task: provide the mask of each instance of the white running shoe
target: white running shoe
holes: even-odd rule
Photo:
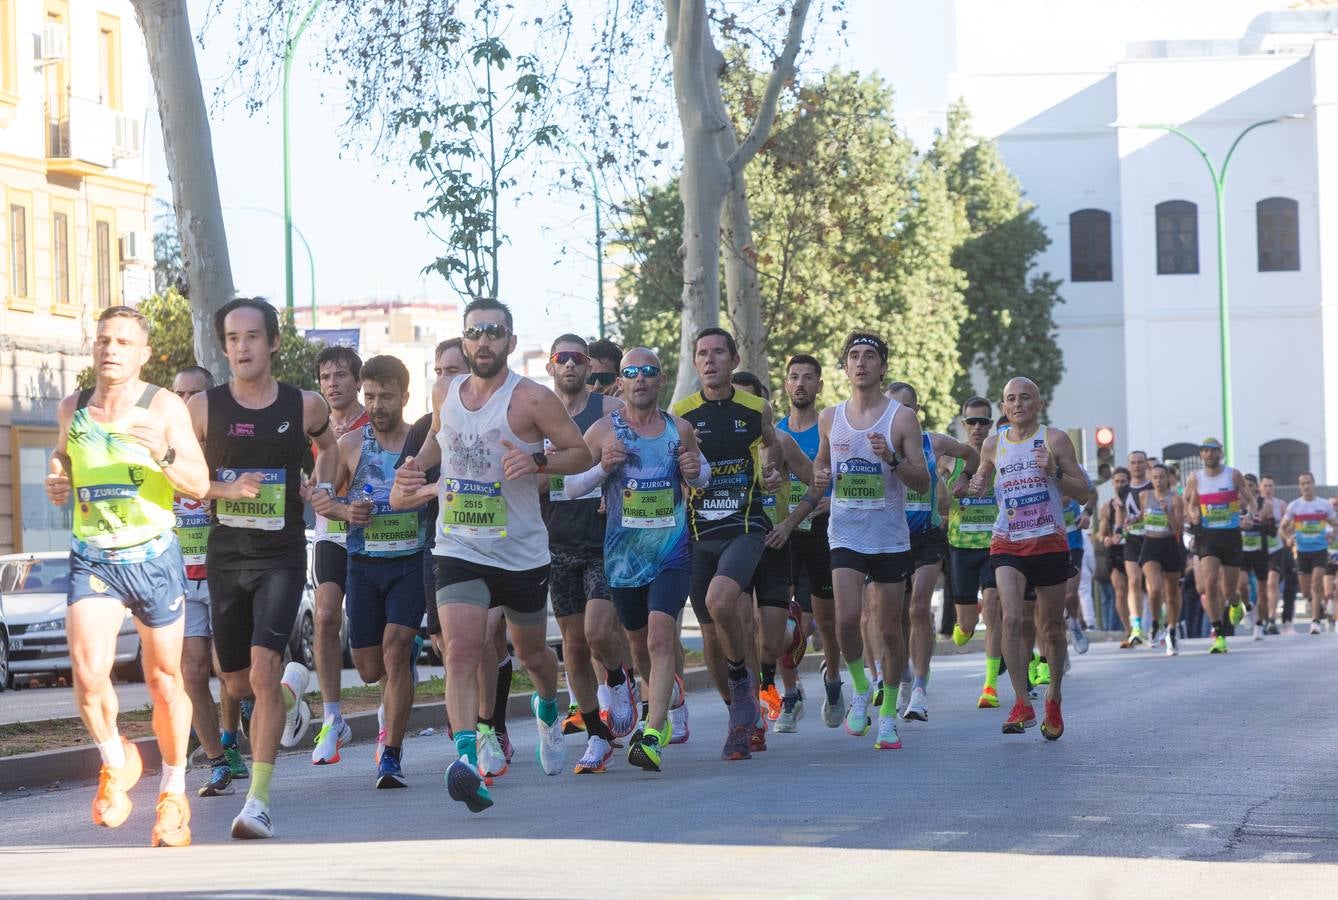
[[[674,744],[686,743],[689,738],[689,725],[688,708],[685,697],[677,707],[671,706],[668,711],[668,715],[672,728],[672,736],[669,743]]]
[[[1074,649],[1080,654],[1084,654],[1088,652],[1090,643],[1085,631],[1081,623],[1075,620],[1070,620],[1070,628],[1072,636]]]
[[[239,814],[234,818],[231,828],[231,837],[235,839],[257,839],[272,838],[275,832],[268,805],[256,798],[248,798]]]
[[[374,767],[379,770],[380,759],[386,745],[386,731],[383,705],[379,705],[377,710],[378,732],[374,753]]]
[[[498,777],[506,772],[508,765],[500,740],[495,730],[486,726],[480,726],[476,733],[478,765],[479,772],[486,778]]]
[[[610,714],[609,727],[615,738],[621,738],[629,734],[636,726],[638,710],[633,696],[630,678],[625,678],[624,683],[610,688]]]
[[[876,740],[874,745],[875,749],[901,749],[902,745],[898,735],[895,717],[880,717]]]
[[[1175,630],[1168,633],[1165,645],[1167,656],[1178,656],[1178,638]]]
[[[597,688],[597,700],[600,710],[606,710],[610,709],[612,702],[612,691],[607,684],[600,683]]]
[[[577,763],[574,770],[575,774],[591,774],[604,773],[606,764],[613,754],[612,744],[597,735],[589,735],[587,743],[587,747],[583,755]]]
[[[313,765],[325,765],[338,763],[341,759],[339,750],[352,741],[352,729],[342,715],[333,720],[323,724],[317,735],[311,757]]]
[[[290,662],[285,668],[281,681],[281,690],[288,689],[296,699],[292,709],[287,711],[280,743],[285,747],[294,747],[302,740],[309,726],[311,717],[310,709],[304,697],[310,677],[309,669],[297,662]]]
[[[927,694],[924,688],[916,687],[912,689],[902,717],[907,720],[914,720],[927,722],[928,718],[927,707]],[[881,739],[881,724],[880,726],[880,741]]]
[[[1253,629],[1253,639],[1256,641],[1262,641],[1264,638],[1264,626],[1257,621]]]
[[[1318,620],[1312,620],[1308,632],[1311,635],[1317,635],[1322,633],[1322,627]]]
[[[539,738],[537,753],[538,760],[544,772],[551,776],[561,773],[565,765],[566,747],[563,737],[561,717],[557,718],[552,725],[546,725],[538,714],[539,697],[536,692],[531,699],[531,709],[534,714]]]
[[[866,735],[871,723],[868,714],[868,709],[871,699],[871,691],[862,692],[853,691],[848,711],[845,720],[845,727],[849,735],[860,737]]]

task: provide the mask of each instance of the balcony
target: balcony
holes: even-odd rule
[[[48,97],[46,105],[46,146],[47,168],[49,172],[78,177],[102,174],[120,158],[140,156],[140,120],[117,112],[97,101],[70,95]]]

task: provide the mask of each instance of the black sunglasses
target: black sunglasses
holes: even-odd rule
[[[616,373],[610,372],[592,372],[587,377],[587,385],[609,386],[613,384],[616,377]]]
[[[643,375],[647,378],[653,378],[659,376],[662,370],[659,366],[651,364],[639,365],[641,366],[633,365],[621,368],[621,376],[630,380],[636,379],[639,375]]]
[[[476,341],[485,336],[491,340],[505,339],[511,333],[505,325],[497,323],[485,323],[480,325],[466,327],[462,335],[466,340]]]
[[[555,365],[562,366],[570,363],[574,363],[579,366],[585,365],[589,362],[589,358],[585,353],[578,351],[559,351],[550,355],[550,362]]]
[[[964,417],[963,421],[967,426],[988,425],[993,425],[993,420],[989,417],[976,417]]]

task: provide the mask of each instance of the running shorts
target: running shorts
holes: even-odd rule
[[[1081,572],[1085,552],[1083,547],[1070,547],[1069,552],[1071,562],[1077,572]]]
[[[1128,564],[1138,565],[1141,558],[1142,548],[1144,542],[1144,538],[1140,536],[1125,535],[1125,548],[1123,556],[1124,561]]]
[[[683,569],[667,569],[658,573],[653,581],[646,585],[628,588],[611,588],[612,600],[622,626],[628,631],[636,631],[647,627],[649,614],[653,612],[659,612],[676,620],[684,607],[690,585],[691,573]]]
[[[1269,553],[1268,568],[1268,572],[1276,572],[1281,576],[1285,576],[1291,555],[1285,548],[1276,552]]]
[[[183,638],[197,637],[209,639],[213,636],[210,621],[209,593],[206,580],[196,580],[186,579],[185,608],[186,621]]]
[[[1269,568],[1269,554],[1263,550],[1243,552],[1241,567],[1255,575],[1256,579],[1262,582],[1266,581]]]
[[[1124,562],[1126,558],[1125,545],[1120,544],[1107,547],[1108,564],[1111,570],[1122,572],[1124,571]]]
[[[131,563],[112,563],[91,561],[71,552],[69,589],[67,595],[67,607],[87,598],[105,596],[119,601],[139,621],[151,628],[160,628],[174,623],[184,615],[184,598],[186,589],[183,559],[178,542],[173,538],[162,553],[148,560]]]
[[[909,550],[895,553],[883,553],[867,554],[847,548],[832,548],[831,553],[832,569],[851,569],[865,576],[867,582],[892,584],[904,582],[912,573],[912,555]]]
[[[226,569],[210,566],[207,576],[215,647],[222,672],[238,672],[251,666],[251,647],[262,647],[282,655],[288,645],[307,584],[306,571],[296,567],[274,567],[255,569]]]
[[[385,558],[353,555],[349,560],[345,605],[349,620],[349,646],[356,649],[381,646],[386,625],[397,625],[411,629],[416,633],[422,624],[425,608],[423,581],[424,574],[420,552],[409,556]]]
[[[789,547],[776,548],[764,547],[763,553],[756,567],[751,588],[755,595],[758,606],[787,609],[791,593],[791,574]]]
[[[1182,544],[1174,537],[1146,539],[1142,543],[1142,549],[1139,560],[1139,566],[1152,562],[1158,563],[1164,572],[1171,573],[1178,573],[1184,571],[1186,559]]]
[[[501,607],[509,623],[525,626],[546,624],[550,566],[546,565],[527,570],[513,571],[446,556],[434,556],[436,593],[435,598],[437,606],[462,603],[486,609]]]
[[[348,559],[346,547],[332,541],[324,540],[313,543],[313,564],[315,584],[335,583],[339,586],[341,594],[345,591],[348,568]]]
[[[911,536],[910,547],[913,563],[912,572],[926,566],[932,566],[941,564],[948,552],[948,547],[946,534],[942,528],[932,527],[924,531]]]
[[[1201,529],[1195,541],[1195,553],[1198,558],[1212,557],[1218,559],[1224,567],[1240,567],[1243,554],[1241,532],[1236,529]],[[1321,550],[1320,557],[1326,556]]]
[[[1297,572],[1303,576],[1309,576],[1314,568],[1326,566],[1328,562],[1328,554],[1326,550],[1316,551],[1299,551],[1296,555]]]
[[[764,532],[752,531],[731,538],[698,540],[691,543],[691,573],[690,596],[695,617],[700,624],[712,624],[706,601],[707,593],[712,579],[718,576],[727,577],[739,585],[741,592],[751,585],[764,548]]]
[[[1063,584],[1076,573],[1067,550],[1027,556],[1001,553],[991,553],[990,561],[997,574],[998,569],[1005,567],[1013,568],[1023,574],[1030,586],[1041,588]]]
[[[995,588],[996,583],[993,569],[989,562],[991,552],[987,548],[950,548],[948,556],[949,564],[949,575],[948,582],[953,603],[959,605],[972,605],[978,603],[983,590]]]
[[[553,614],[556,618],[583,615],[588,599],[610,599],[610,592],[606,582],[602,547],[594,548],[562,548],[554,547],[549,549],[551,554],[550,575],[550,590]]]
[[[796,599],[807,613],[812,611],[810,595],[829,600],[833,597],[831,570],[831,555],[825,528],[820,533],[815,529],[810,532],[792,532],[789,543],[791,580],[795,587]],[[799,586],[807,584],[807,591],[801,591]]]

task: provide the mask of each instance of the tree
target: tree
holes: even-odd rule
[[[145,43],[161,121],[165,156],[172,188],[177,230],[191,310],[201,326],[194,334],[195,357],[219,379],[227,375],[227,365],[212,330],[212,313],[235,296],[212,147],[211,133],[194,50],[186,0],[131,0]]]
[[[1008,379],[1020,374],[1035,380],[1047,402],[1065,373],[1053,315],[1054,304],[1063,302],[1058,290],[1063,282],[1035,269],[1037,257],[1051,243],[1043,225],[1036,217],[1034,205],[1024,200],[1019,182],[1005,167],[994,142],[976,139],[971,133],[969,111],[960,101],[950,110],[946,129],[936,139],[929,157],[944,174],[963,216],[964,228],[953,254],[953,264],[967,275],[966,299],[968,312],[959,341],[960,373],[955,393],[963,398],[980,389],[973,387],[972,373],[978,368],[983,375],[985,396],[998,400]]]
[[[161,199],[155,199],[154,228],[154,289],[157,294],[164,294],[169,290],[175,290],[186,296],[187,286],[181,244],[177,230],[175,214],[171,203]]]

